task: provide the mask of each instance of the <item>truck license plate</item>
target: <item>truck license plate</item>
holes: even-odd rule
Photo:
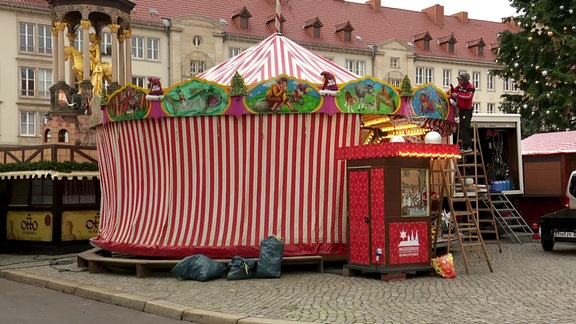
[[[554,235],[554,237],[563,238],[576,238],[576,233],[572,232],[555,232]]]

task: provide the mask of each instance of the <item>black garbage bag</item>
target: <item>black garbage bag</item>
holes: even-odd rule
[[[260,248],[259,257],[254,277],[259,278],[279,278],[281,275],[281,268],[284,249],[284,242],[279,238],[275,236],[269,236],[261,241]]]
[[[238,280],[251,278],[253,276],[256,263],[256,259],[245,259],[239,256],[234,256],[228,264],[228,270],[227,279],[232,280]]]
[[[183,259],[171,269],[171,273],[181,280],[190,280],[205,281],[217,278],[222,276],[226,270],[226,266],[202,254],[197,254],[195,255],[189,256]]]

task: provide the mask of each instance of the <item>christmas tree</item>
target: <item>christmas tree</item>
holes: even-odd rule
[[[516,24],[520,30],[516,32],[506,31],[498,34],[499,46],[496,62],[504,66],[491,72],[508,81],[511,87],[517,86],[520,91],[517,95],[504,95],[501,108],[505,112],[520,113],[522,117],[523,137],[539,132],[559,131],[576,129],[575,110],[576,86],[576,4],[573,0],[511,0],[511,6],[517,9],[517,16],[505,18],[507,22]]]
[[[401,89],[400,93],[402,97],[411,97],[412,95],[412,89],[410,80],[407,75],[405,75],[401,82]]]
[[[235,72],[234,76],[232,78],[231,82],[230,95],[233,96],[245,96],[247,93],[243,78],[242,77],[238,72]]]

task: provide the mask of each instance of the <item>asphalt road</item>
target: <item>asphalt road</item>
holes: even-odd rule
[[[167,318],[119,306],[99,302],[47,289],[7,280],[0,278],[0,323],[11,324],[111,324],[119,323],[158,324],[182,324],[182,321]]]

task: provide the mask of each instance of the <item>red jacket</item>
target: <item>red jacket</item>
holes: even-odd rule
[[[469,82],[468,83],[462,86],[458,85],[456,88],[457,94],[457,105],[458,109],[462,110],[467,109],[472,109],[473,103],[473,98],[475,93],[475,89],[473,85]]]

